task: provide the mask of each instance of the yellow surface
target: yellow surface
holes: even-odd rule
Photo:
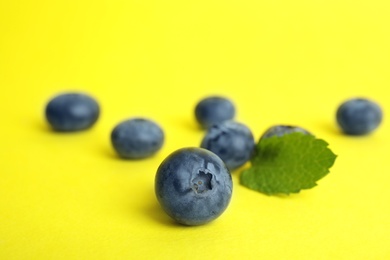
[[[390,85],[390,4],[389,0],[267,1],[154,1],[150,0],[96,1],[2,1],[0,5],[0,107],[1,115],[0,144],[0,259],[290,259],[390,259],[390,171],[389,160],[390,134],[386,111],[390,111],[390,96],[387,90]],[[223,94],[233,99],[238,109],[237,120],[246,123],[258,138],[269,125],[280,123],[301,125],[327,141],[338,158],[330,173],[316,188],[288,197],[270,197],[241,186],[238,181],[239,171],[233,173],[234,193],[229,209],[217,220],[207,225],[196,227],[185,227],[174,224],[161,210],[154,196],[154,175],[159,164],[171,151],[186,146],[198,146],[203,135],[194,121],[193,109],[198,99],[211,94]],[[73,134],[61,134],[50,131],[43,116],[45,104],[54,95],[67,90],[78,90],[90,93],[101,103],[102,114],[98,122],[91,130]],[[116,157],[109,141],[109,134],[116,123],[131,116],[144,116],[154,119],[162,125],[166,134],[166,144],[154,158],[138,161],[124,161]],[[365,96],[378,101],[384,109],[385,117],[382,125],[374,134],[364,137],[348,137],[340,134],[334,119],[335,110],[342,100],[356,96]]]

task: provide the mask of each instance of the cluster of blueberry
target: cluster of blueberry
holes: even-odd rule
[[[178,222],[187,225],[198,225],[206,223],[215,219],[223,213],[229,204],[232,194],[232,179],[229,172],[245,164],[252,156],[255,146],[255,140],[249,128],[243,124],[234,121],[235,107],[231,101],[222,97],[210,97],[200,101],[195,108],[195,116],[197,121],[207,131],[199,147],[179,149],[168,156],[161,164],[157,170],[155,181],[155,191],[157,199],[166,213]],[[164,133],[159,125],[149,119],[141,118],[132,118],[118,124],[111,133],[111,142],[118,155],[124,158],[135,159],[150,157],[162,147],[164,140]],[[46,108],[46,118],[54,130],[67,132],[86,129],[90,127],[97,121],[100,111],[98,103],[90,96],[79,93],[69,93],[57,96],[49,102]],[[346,101],[338,108],[336,118],[339,125],[344,133],[352,135],[361,135],[369,133],[378,127],[382,119],[382,112],[380,107],[374,102],[367,99],[359,98]],[[312,134],[306,130],[297,126],[278,125],[270,127],[260,138],[268,138],[274,136],[282,136],[289,133],[298,132],[305,134]]]
[[[118,124],[113,130],[111,134],[111,142],[118,155],[124,158],[135,159],[143,158],[151,156],[162,147],[164,140],[164,134],[161,128],[157,124],[150,120],[142,118],[132,118]],[[100,109],[98,103],[91,97],[85,94],[79,93],[66,93],[55,97],[46,105],[46,118],[54,130],[64,132],[70,132],[82,130],[89,128],[94,125],[98,118],[100,113]]]

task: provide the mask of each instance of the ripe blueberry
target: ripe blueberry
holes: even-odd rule
[[[214,97],[209,97],[202,100],[196,105],[195,110],[195,116],[197,121],[203,128],[207,128],[215,124],[220,123],[224,121],[233,119],[235,115],[235,108],[233,103],[229,99],[222,97],[216,96],[212,96]]]
[[[346,101],[340,105],[336,113],[336,117],[338,124],[344,133],[351,135],[362,135],[367,134],[371,132],[377,128],[380,124],[383,116],[382,111],[379,105],[374,102],[364,98],[355,98]]]
[[[233,170],[245,164],[251,158],[255,145],[254,138],[249,128],[244,125],[243,124],[231,121],[227,121],[210,127],[207,132],[201,143],[201,147],[211,151],[220,157],[225,163],[229,170]]]
[[[47,120],[54,130],[58,131],[62,131],[66,132],[75,131],[86,129],[90,127],[96,122],[98,118],[100,113],[100,109],[98,103],[91,97],[85,94],[77,93],[65,93],[67,94],[62,94],[55,97],[47,104],[45,112]]]
[[[134,118],[122,122],[117,125],[113,130],[111,134],[111,140],[112,144],[118,155],[124,158],[133,159],[143,158],[148,157],[152,155],[158,151],[162,147],[164,140],[164,134],[161,128],[157,124],[152,121],[148,119],[140,118]]]
[[[220,216],[226,209],[230,201],[232,194],[232,181],[230,173],[221,159],[213,153],[207,150],[200,148],[183,148],[174,152],[165,159],[158,168],[155,179],[155,190],[156,196],[161,206],[166,213],[179,223],[187,225],[199,225],[204,224],[213,220]]]

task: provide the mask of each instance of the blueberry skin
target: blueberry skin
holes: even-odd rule
[[[355,98],[346,101],[340,105],[337,111],[336,116],[337,122],[340,127],[344,133],[351,135],[364,135],[369,133],[376,129],[380,124],[382,120],[383,114],[380,106],[374,102],[364,98]]]
[[[100,112],[99,104],[91,97],[85,94],[79,93],[66,93],[57,96],[50,100],[46,107],[45,113],[47,120],[53,129],[57,131],[69,132],[83,130],[91,127],[97,120],[99,116]]]
[[[226,209],[231,199],[233,183],[230,173],[221,159],[213,153],[207,150],[200,148],[182,148],[172,153],[162,162],[157,171],[155,179],[155,193],[158,201],[165,212],[171,217],[179,223],[186,225],[201,225],[209,222],[220,216]]]
[[[209,128],[201,143],[201,147],[211,151],[220,157],[225,163],[229,170],[233,170],[245,164],[251,157],[253,153],[255,145],[254,137],[249,128],[242,124],[232,121],[225,121],[225,122],[215,125]]]
[[[212,96],[214,97],[209,97],[202,100],[196,105],[195,110],[195,116],[198,123],[204,128],[208,128],[213,125],[229,120],[233,119],[236,113],[234,104],[230,100],[226,98],[217,96]]]
[[[132,118],[134,119],[129,119],[118,124],[113,130],[111,134],[111,141],[114,148],[120,157],[124,158],[131,159],[139,159],[148,157],[154,154],[159,150],[160,150],[164,142],[164,133],[160,126],[148,119],[142,118]]]
[[[264,133],[261,138],[268,138],[273,136],[277,136],[280,137],[286,134],[288,134],[298,132],[307,135],[312,135],[310,132],[302,128],[297,126],[285,125],[276,125],[267,129]]]

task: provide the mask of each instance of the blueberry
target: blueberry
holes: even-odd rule
[[[82,130],[86,129],[90,127],[96,122],[98,118],[100,113],[100,109],[98,103],[91,97],[85,94],[79,93],[65,93],[67,94],[62,94],[55,97],[47,104],[45,112],[47,120],[54,130],[67,132],[74,131]]]
[[[254,138],[249,128],[244,125],[243,124],[231,121],[227,121],[210,127],[207,132],[201,143],[201,147],[211,151],[220,157],[225,163],[229,170],[233,170],[245,164],[251,158],[255,145]]]
[[[310,132],[302,128],[297,126],[285,125],[276,125],[267,129],[261,138],[268,138],[273,136],[277,136],[280,137],[286,134],[294,133],[297,132],[308,135],[312,135]]]
[[[207,128],[215,124],[220,123],[224,121],[233,119],[235,115],[235,108],[233,103],[229,99],[222,97],[216,96],[212,96],[214,97],[209,97],[202,100],[196,105],[195,112],[195,116],[197,121],[203,128]]]
[[[371,132],[377,128],[380,124],[382,120],[382,111],[379,105],[374,102],[364,98],[355,98],[346,101],[340,105],[337,111],[336,116],[337,121],[344,133],[351,135],[362,135],[367,134]]]
[[[148,119],[140,118],[134,118],[122,122],[116,126],[113,130],[111,134],[111,141],[114,148],[119,155],[124,158],[133,159],[145,158],[150,156],[156,153],[162,147],[164,140],[164,134],[162,130],[159,125]]]
[[[200,148],[182,148],[172,153],[162,162],[157,171],[155,179],[155,191],[157,199],[165,212],[179,223],[187,225],[199,225],[204,224],[213,220],[220,216],[226,209],[230,201],[232,194],[232,181],[230,173],[221,159],[213,153],[207,150]]]

